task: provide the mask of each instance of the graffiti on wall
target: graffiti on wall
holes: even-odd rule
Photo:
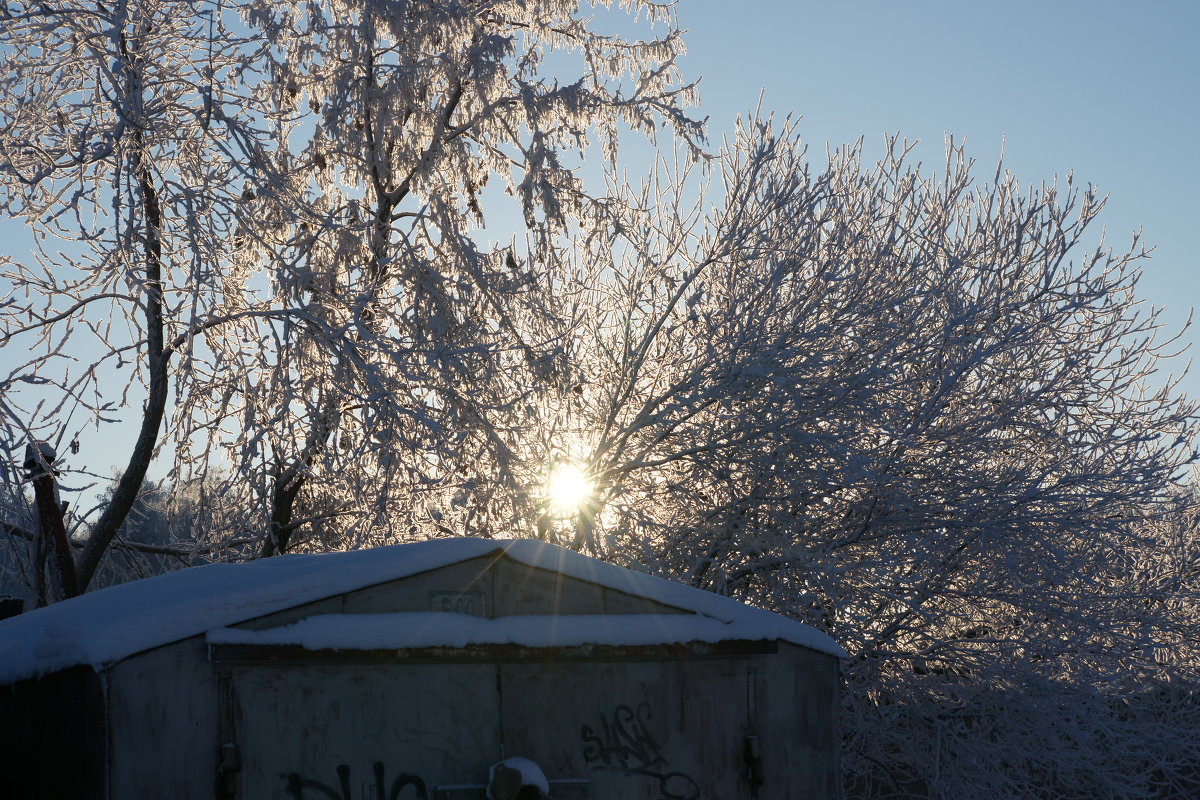
[[[427,787],[420,777],[406,773],[399,774],[388,787],[385,776],[385,768],[383,762],[375,762],[373,766],[373,781],[359,781],[358,794],[354,793],[350,767],[344,763],[337,767],[337,788],[294,772],[285,775],[287,795],[294,800],[373,800],[429,800]],[[412,792],[404,792],[411,788]]]
[[[617,706],[611,714],[601,718],[598,728],[585,724],[581,728],[581,735],[584,745],[583,758],[594,769],[618,769],[629,775],[644,776],[657,781],[661,800],[697,800],[700,795],[699,787],[693,778],[681,772],[672,772],[660,745],[650,732],[652,711],[648,703],[644,702],[633,708],[626,705]]]

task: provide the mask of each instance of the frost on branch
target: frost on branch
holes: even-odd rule
[[[510,413],[562,358],[539,291],[563,230],[594,217],[597,208],[575,172],[584,149],[597,143],[612,160],[622,125],[646,135],[663,126],[698,158],[703,131],[684,111],[696,95],[673,66],[682,46],[672,8],[647,2],[621,4],[639,22],[640,41],[596,30],[577,2],[412,2],[202,3],[155,0],[134,5],[5,4],[1,85],[3,207],[31,227],[42,250],[5,265],[14,300],[1,308],[6,351],[27,353],[4,380],[3,422],[14,447],[30,437],[59,442],[85,424],[113,425],[120,410],[132,411],[131,449],[117,490],[88,521],[81,571],[85,584],[136,502],[151,461],[172,462],[170,481],[224,498],[220,526],[260,535],[264,554],[305,546],[354,546],[410,534],[411,517],[426,532],[444,529],[446,497],[522,504],[513,457],[492,418]],[[502,206],[526,228],[491,244],[484,230]],[[495,465],[496,483],[477,491],[460,466],[480,460]],[[19,391],[35,383],[54,397]]]
[[[744,124],[717,164],[716,185],[695,191],[665,166],[642,187],[622,187],[609,228],[578,239],[565,256],[560,305],[576,310],[564,327],[581,391],[541,405],[535,430],[558,430],[601,491],[600,509],[575,523],[587,546],[608,557],[789,614],[831,633],[853,656],[846,668],[847,791],[854,797],[1149,797],[1195,785],[1196,742],[1180,733],[1195,724],[1194,628],[1196,549],[1175,550],[1194,516],[1194,498],[1183,484],[1195,459],[1196,406],[1152,373],[1174,343],[1133,295],[1144,254],[1137,240],[1124,252],[1084,243],[1103,201],[1069,178],[1026,189],[1001,168],[990,181],[976,179],[960,147],[952,145],[936,174],[908,164],[907,147],[894,140],[879,163],[865,163],[859,146],[835,151],[824,168],[807,160],[791,125]],[[707,210],[696,196],[721,199]]]

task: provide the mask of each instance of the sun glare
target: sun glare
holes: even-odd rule
[[[547,485],[547,492],[550,505],[560,512],[574,512],[587,501],[592,491],[592,486],[583,470],[572,464],[560,464],[551,472]]]

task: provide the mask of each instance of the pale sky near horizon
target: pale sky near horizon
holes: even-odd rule
[[[1200,2],[1181,0],[1136,3],[1107,0],[1009,0],[1005,2],[829,0],[680,0],[678,10],[689,53],[681,65],[687,76],[701,76],[702,114],[708,114],[713,143],[732,129],[735,116],[756,105],[760,86],[765,89],[763,108],[803,116],[800,128],[814,158],[822,157],[826,143],[837,146],[864,137],[868,146],[878,146],[888,132],[922,140],[921,159],[932,168],[940,164],[945,134],[966,137],[968,153],[977,159],[980,179],[989,177],[1004,146],[1007,167],[1026,185],[1073,171],[1078,182],[1095,184],[1111,198],[1101,218],[1114,249],[1123,249],[1138,228],[1156,249],[1140,288],[1144,301],[1167,308],[1162,320],[1177,331],[1200,300],[1200,257],[1192,240],[1200,223]],[[1199,363],[1183,383],[1188,395],[1200,397]],[[1187,342],[1200,342],[1200,327],[1184,335]],[[1172,370],[1185,366],[1186,357],[1171,363]],[[1189,357],[1200,360],[1195,344]]]

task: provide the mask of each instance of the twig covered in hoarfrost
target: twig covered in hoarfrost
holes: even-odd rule
[[[99,510],[79,564],[85,584],[135,506],[156,452],[178,487],[206,485],[226,510],[220,525],[262,531],[262,553],[405,538],[414,522],[436,528],[443,498],[461,490],[460,463],[491,462],[511,504],[523,505],[513,455],[492,421],[527,395],[526,376],[556,359],[556,342],[536,329],[551,313],[536,290],[553,280],[543,267],[561,232],[595,212],[570,160],[595,140],[614,161],[621,125],[653,136],[661,122],[698,157],[704,129],[684,112],[696,95],[674,67],[682,46],[672,8],[638,0],[622,8],[645,21],[642,41],[595,31],[572,0],[448,4],[422,1],[387,6],[355,0],[302,3],[156,1],[136,4],[7,3],[4,7],[4,74],[0,81],[0,204],[34,231],[38,249],[30,258],[7,259],[2,279],[13,301],[0,308],[0,334],[7,348],[27,347],[31,357],[3,379],[6,436],[16,442],[74,440],[83,424],[111,425],[115,409],[144,404],[133,449],[115,492]],[[483,245],[488,182],[502,184],[527,228],[526,244]],[[554,53],[579,71],[572,80],[546,74],[541,65]]]
[[[908,163],[909,146],[894,139],[878,164],[864,163],[860,146],[834,151],[823,168],[809,163],[792,124],[750,119],[717,161],[718,186],[697,191],[718,201],[700,218],[686,182],[663,173],[640,188],[618,187],[612,224],[563,250],[562,305],[579,311],[564,327],[574,392],[545,397],[527,431],[556,431],[593,477],[599,496],[579,525],[592,549],[620,563],[656,571],[787,614],[828,631],[853,654],[846,668],[847,792],[868,797],[1161,797],[1195,792],[1198,744],[1185,733],[1195,723],[1197,550],[1179,543],[1194,522],[1195,499],[1185,485],[1195,460],[1196,405],[1151,378],[1173,341],[1133,294],[1144,254],[1136,239],[1126,252],[1084,248],[1084,235],[1104,204],[1095,192],[1068,179],[1026,189],[1001,169],[994,184],[978,183],[961,146],[950,143],[944,172],[929,175]]]

